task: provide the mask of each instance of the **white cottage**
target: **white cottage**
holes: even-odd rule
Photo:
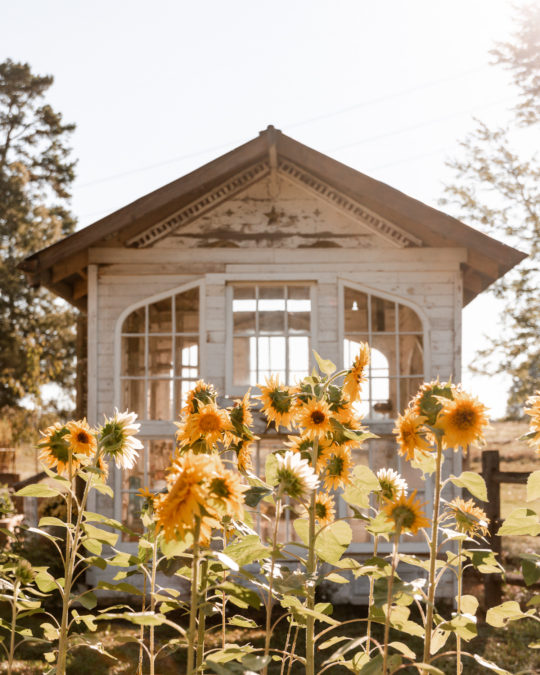
[[[32,284],[43,284],[81,310],[87,317],[87,417],[93,425],[116,407],[138,412],[145,449],[133,471],[112,473],[116,494],[114,505],[105,496],[93,507],[137,527],[138,488],[161,484],[173,448],[174,422],[187,392],[200,377],[212,382],[227,398],[240,396],[271,372],[290,382],[308,373],[313,364],[312,348],[341,366],[350,364],[360,341],[369,341],[373,356],[364,407],[365,420],[379,436],[356,453],[358,462],[399,467],[413,485],[417,474],[397,458],[391,432],[394,420],[423,381],[438,377],[459,380],[461,369],[461,308],[525,257],[519,252],[394,189],[297,142],[270,126],[249,142],[28,258],[24,265]],[[260,468],[278,436],[269,432],[257,443],[255,465]],[[361,526],[356,527],[354,550],[370,548]],[[461,457],[455,454],[445,467],[459,473]],[[423,543],[410,539],[403,548],[418,551]]]

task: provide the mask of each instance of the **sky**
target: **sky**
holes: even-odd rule
[[[504,124],[517,97],[506,72],[490,65],[489,50],[512,31],[512,4],[506,0],[277,0],[186,1],[182,0],[95,0],[91,3],[71,0],[0,0],[2,31],[0,58],[28,62],[36,73],[55,76],[47,99],[76,129],[72,138],[73,157],[77,158],[77,177],[73,187],[72,209],[82,227],[256,136],[270,123],[296,139],[435,207],[453,176],[444,161],[461,153],[459,141],[474,128],[474,116],[492,125]],[[499,330],[501,305],[484,292],[463,311],[463,382],[491,408],[493,418],[504,414],[508,379],[473,376],[466,368],[483,342],[483,334]]]

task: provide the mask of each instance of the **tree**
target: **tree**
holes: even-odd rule
[[[70,387],[73,381],[75,341],[74,336],[75,313],[46,290],[30,288],[18,265],[26,256],[51,244],[74,230],[75,222],[68,209],[69,192],[74,176],[74,162],[70,160],[69,137],[75,125],[63,123],[61,115],[42,100],[54,79],[50,76],[33,75],[28,64],[14,62],[9,59],[0,64],[0,408],[20,405],[21,399],[28,395],[39,398],[42,385],[51,382]]]
[[[484,373],[509,373],[512,379],[508,408],[510,414],[518,414],[526,397],[540,387],[540,303],[538,293],[540,278],[540,162],[534,154],[524,158],[515,148],[517,137],[537,136],[540,123],[540,4],[524,4],[518,11],[515,32],[510,41],[499,45],[492,51],[495,63],[511,70],[513,82],[519,93],[519,100],[510,123],[505,127],[492,129],[478,120],[476,129],[461,142],[463,157],[448,162],[455,174],[455,182],[445,187],[444,205],[454,209],[457,217],[493,235],[506,236],[510,243],[530,255],[527,259],[493,286],[494,295],[504,300],[503,329],[499,335],[489,337],[488,346],[478,354],[475,370]]]

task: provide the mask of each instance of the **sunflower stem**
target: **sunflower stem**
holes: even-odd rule
[[[427,664],[430,662],[435,593],[436,585],[436,564],[438,545],[438,526],[440,505],[441,483],[442,447],[442,435],[436,434],[437,447],[434,498],[433,508],[432,531],[430,546],[430,565],[428,583],[428,594],[426,612],[425,638],[423,658],[423,662]],[[423,675],[426,675],[426,671],[423,671]]]
[[[10,643],[8,659],[8,675],[12,674],[13,661],[14,657],[17,614],[17,606],[20,582],[17,579],[14,584],[13,593],[13,597],[11,601],[12,607],[12,613],[10,631]]]
[[[152,545],[152,560],[150,586],[150,610],[152,614],[155,610],[155,590],[156,582],[157,560],[157,537],[154,535]],[[149,651],[150,671],[150,675],[154,675],[155,671],[155,633],[154,626],[150,624],[149,631]]]
[[[366,632],[366,652],[369,656],[371,649],[371,635],[372,621],[370,616],[372,607],[374,603],[374,577],[370,575],[369,586],[368,613],[368,616]],[[378,552],[378,535],[374,535],[373,557],[376,557]]]
[[[196,673],[202,672],[202,665],[204,657],[205,628],[206,624],[205,619],[206,615],[204,609],[199,614],[197,645]],[[206,592],[208,572],[208,560],[204,558],[201,563],[200,575],[201,579],[200,584],[199,597],[202,603],[204,603],[206,599]]]
[[[308,548],[308,554],[306,572],[307,579],[306,586],[307,597],[306,604],[307,609],[313,612],[315,605],[315,578],[316,566],[315,543],[316,501],[317,491],[315,488],[311,495],[309,513]],[[306,617],[306,675],[315,675],[314,640],[314,629],[315,619],[311,614]],[[313,446],[313,454],[312,467],[316,470],[318,455],[318,439],[315,439]]]
[[[193,538],[194,536],[192,570],[190,608],[188,635],[187,660],[187,675],[193,675],[194,671],[196,629],[198,605],[198,584],[199,552],[199,543],[201,520],[200,516],[195,516]]]
[[[460,539],[458,543],[458,566],[457,589],[457,611],[458,617],[461,613],[462,583],[462,540]],[[461,675],[463,669],[461,655],[461,638],[458,632],[456,632],[456,671],[457,675]]]
[[[392,556],[391,573],[388,583],[387,601],[387,605],[385,621],[383,660],[383,675],[387,675],[388,671],[388,667],[387,663],[388,659],[388,649],[391,611],[393,595],[393,587],[394,577],[397,565],[397,559],[398,545],[401,529],[398,525],[394,539]]]
[[[272,624],[271,620],[273,605],[273,586],[275,567],[277,538],[279,522],[281,515],[282,491],[280,488],[276,497],[276,506],[275,519],[272,540],[272,545],[271,560],[268,587],[268,596],[266,606],[265,642],[264,657],[268,657],[269,655],[272,632],[271,628]],[[269,665],[265,665],[261,675],[267,675]]]
[[[66,543],[64,585],[62,600],[62,612],[59,630],[59,637],[57,663],[57,671],[58,675],[64,675],[66,667],[68,622],[69,606],[71,583],[71,578],[73,570],[72,552],[75,546],[75,532],[71,532],[72,516],[73,494],[73,470],[72,451],[70,447],[68,450],[68,474],[69,486],[67,494],[66,506],[67,510],[66,517],[67,524],[66,533]]]

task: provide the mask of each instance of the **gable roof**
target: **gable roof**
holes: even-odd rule
[[[410,234],[411,240],[419,240],[426,247],[464,247],[467,251],[467,261],[464,265],[464,305],[527,256],[523,253],[462,223],[458,220],[407,195],[394,188],[357,171],[291,138],[270,126],[259,136],[178,179],[140,198],[105,217],[25,259],[20,265],[32,286],[42,284],[81,309],[85,309],[86,281],[85,269],[88,263],[88,249],[115,239],[116,245],[125,246],[150,227],[192,203],[237,174],[263,161],[275,167],[288,162],[306,171],[350,199]]]

